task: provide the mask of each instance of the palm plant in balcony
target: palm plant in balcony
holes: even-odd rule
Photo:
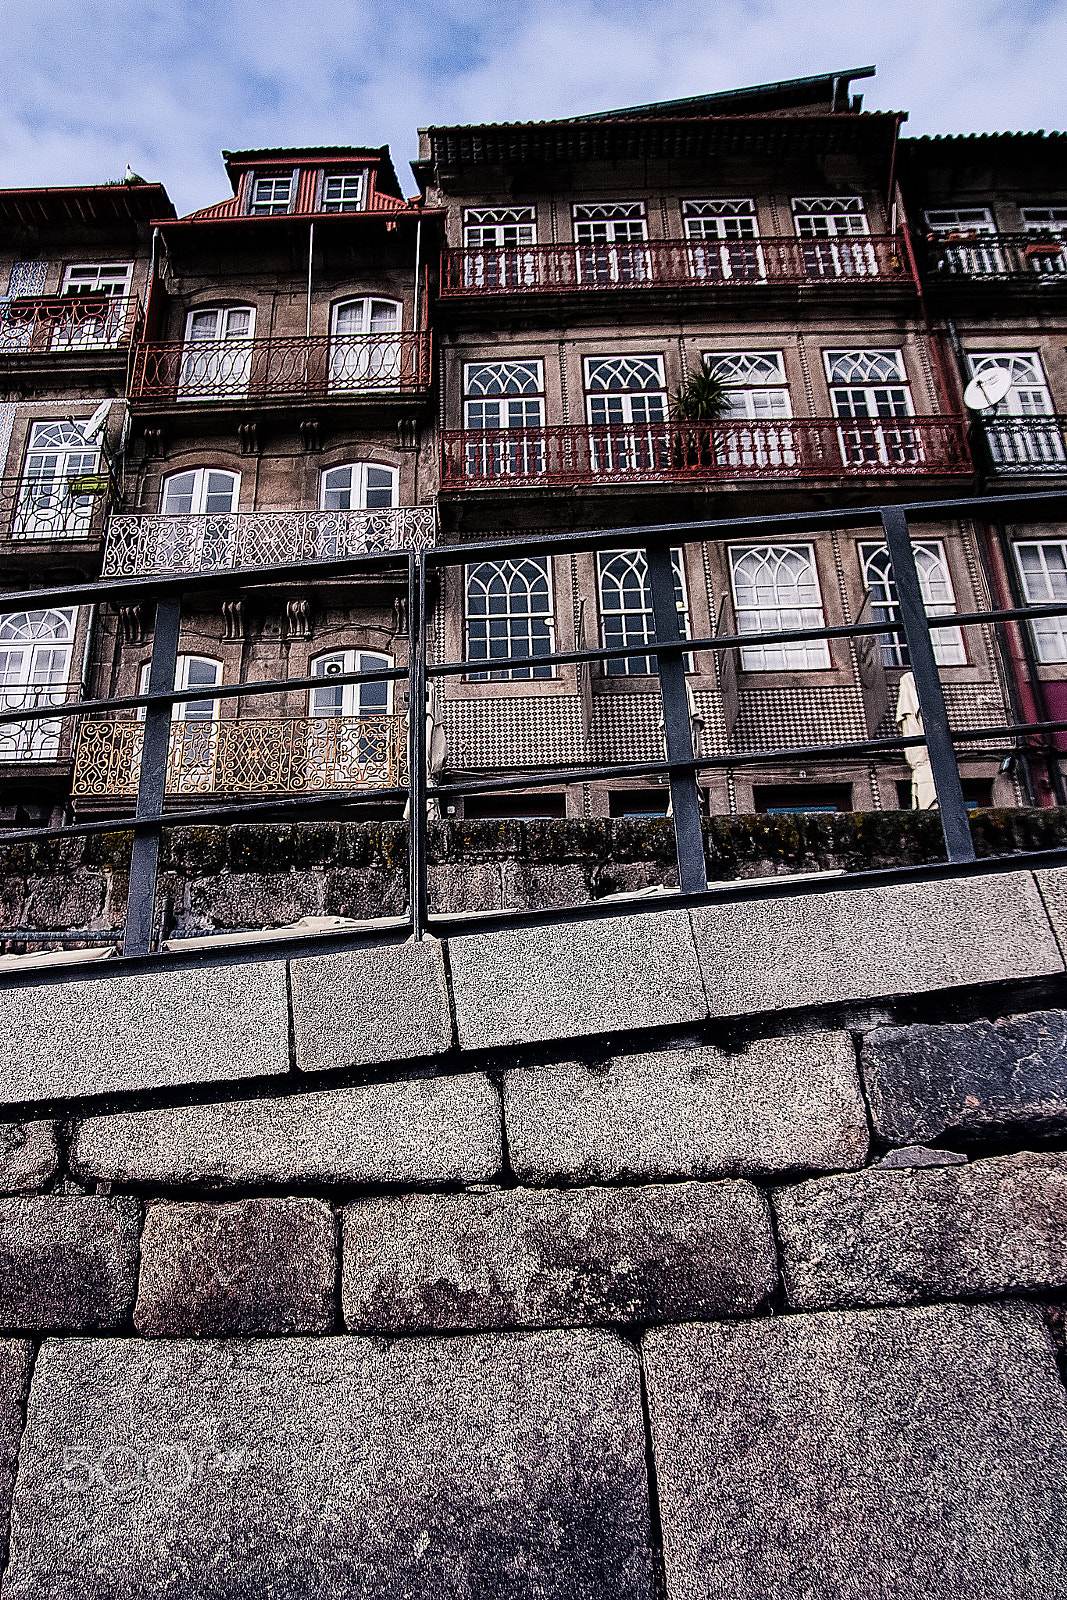
[[[673,391],[670,408],[672,421],[690,425],[674,435],[675,464],[681,467],[711,466],[715,461],[716,447],[722,444],[721,434],[717,436],[711,425],[727,416],[731,409],[731,385],[718,376],[705,362]]]

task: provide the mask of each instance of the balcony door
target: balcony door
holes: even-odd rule
[[[92,495],[71,495],[72,480],[97,474],[100,458],[98,449],[85,443],[83,421],[40,421],[32,424],[26,453],[12,528],[13,539],[87,539],[90,535],[94,504]]]
[[[1008,266],[1004,251],[996,241],[996,227],[991,211],[986,207],[928,210],[925,214],[926,222],[936,248],[935,269],[941,276],[996,277],[1006,274]]]
[[[652,276],[652,256],[646,246],[647,226],[643,201],[614,204],[574,206],[574,236],[577,249],[577,275],[579,283],[597,286],[625,285],[651,282]]]
[[[153,565],[162,570],[193,571],[229,568],[237,564],[238,523],[236,516],[240,485],[240,474],[213,468],[196,468],[166,477],[161,488],[160,513],[166,521],[159,525],[153,552]]]
[[[255,314],[254,307],[241,306],[197,309],[188,314],[178,384],[178,399],[191,401],[238,397],[247,394],[250,382]]]
[[[732,425],[718,434],[711,430],[716,439],[718,459],[733,467],[770,469],[795,466],[798,460],[795,433],[786,420],[792,418],[791,396],[786,381],[783,352],[779,351],[742,351],[727,353],[705,352],[704,359],[705,370],[728,386],[728,406],[723,419]]]
[[[683,202],[683,217],[686,239],[693,242],[688,252],[688,271],[691,276],[700,280],[730,282],[757,281],[766,277],[766,266],[763,252],[758,243],[758,221],[754,202],[750,199],[692,200]]]
[[[352,462],[330,468],[320,475],[319,503],[323,516],[316,520],[315,558],[323,560],[337,559],[374,545],[371,535],[380,534],[387,540],[392,536],[394,522],[389,513],[397,503],[397,468],[369,462]],[[364,517],[350,515],[361,511],[369,514]]]
[[[535,254],[529,247],[536,243],[536,224],[534,207],[513,207],[488,209],[466,210],[464,214],[464,253],[463,288],[497,289],[532,285],[535,280]]]
[[[797,235],[804,243],[802,248],[805,268],[808,278],[874,277],[878,276],[878,263],[873,247],[865,242],[870,232],[862,197],[856,196],[797,197],[793,203],[794,219]]]
[[[385,784],[394,785],[398,782],[402,740],[401,729],[392,717],[392,681],[340,684],[329,681],[343,673],[392,669],[393,657],[377,652],[343,649],[323,654],[311,663],[311,676],[323,679],[323,686],[309,692],[310,719],[303,753],[308,788],[339,790]]]
[[[332,392],[399,388],[403,375],[401,328],[402,310],[400,303],[390,300],[366,297],[343,302],[333,307],[332,316],[329,369],[329,385]]]
[[[671,465],[670,441],[667,430],[668,404],[662,356],[656,355],[640,356],[590,357],[585,360],[587,421],[597,430],[590,435],[590,455],[592,471],[609,476],[616,473],[654,473]]]
[[[0,709],[9,710],[61,704],[67,699],[77,608],[12,613],[0,616]],[[63,721],[57,720],[0,725],[0,761],[49,760],[58,757]]]
[[[1035,351],[973,353],[967,357],[973,377],[993,371],[1007,373],[1012,386],[995,408],[983,413],[983,424],[993,464],[1001,471],[1018,473],[1056,471],[1067,461],[1061,424],[1055,416],[1053,401],[1039,353]]]
[[[127,313],[133,270],[133,262],[114,262],[101,264],[69,265],[65,271],[61,295],[76,301],[90,299],[94,303],[89,307],[72,306],[70,314],[64,316],[52,335],[52,349],[101,348],[116,344],[128,323]]]
[[[901,350],[852,350],[824,352],[832,406],[836,418],[849,420],[837,430],[844,465],[848,467],[895,469],[920,463],[921,453],[916,430],[896,420],[915,415]]]
[[[186,793],[208,792],[215,788],[215,772],[221,724],[219,699],[207,697],[175,702],[172,707],[172,722],[167,787],[171,792]],[[177,659],[174,688],[182,690],[209,689],[222,683],[223,665],[221,661],[192,655],[180,654]],[[140,668],[138,693],[148,693],[151,663],[146,661]],[[144,718],[144,708],[138,708],[139,720]]]

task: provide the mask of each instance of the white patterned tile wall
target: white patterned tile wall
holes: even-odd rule
[[[11,268],[7,293],[8,297],[25,296],[44,296],[49,263],[41,261],[28,262],[15,262]]]
[[[3,475],[17,407],[14,403],[1,403],[0,408],[0,476]]]

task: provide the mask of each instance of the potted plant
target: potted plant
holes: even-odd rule
[[[713,434],[700,432],[701,425],[710,425],[726,416],[730,412],[732,386],[714,374],[705,361],[699,369],[673,391],[670,408],[672,422],[691,425],[686,431],[677,433],[674,439],[675,465],[683,468],[713,464],[715,457],[715,440]]]

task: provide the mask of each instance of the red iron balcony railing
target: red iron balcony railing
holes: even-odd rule
[[[931,283],[943,280],[1016,281],[1026,279],[1047,286],[1067,286],[1067,241],[1031,233],[997,234],[961,230],[954,233],[927,235],[924,249],[925,275]]]
[[[429,392],[431,373],[430,335],[426,333],[391,333],[335,338],[324,336],[259,339],[236,339],[143,344],[135,349],[130,394],[132,404],[165,407],[259,405],[303,400],[349,402],[381,396],[421,397]]]
[[[566,244],[449,250],[442,255],[440,293],[443,298],[498,293],[550,293],[623,289],[756,287],[765,284],[860,284],[874,281],[915,286],[908,256],[900,236],[865,237],[805,240],[781,237],[747,240],[660,241],[593,244]]]
[[[141,306],[137,296],[113,297],[94,295],[88,296],[41,298],[20,298],[0,300],[0,357],[23,355],[71,355],[128,347],[139,325]]]
[[[620,482],[695,482],[762,479],[777,481],[860,476],[870,477],[968,474],[972,469],[964,423],[952,417],[913,417],[863,420],[796,419],[771,422],[726,421],[707,424],[662,423],[611,427],[551,427],[521,431],[447,432],[442,435],[441,489],[504,488],[521,485],[558,486]]]

